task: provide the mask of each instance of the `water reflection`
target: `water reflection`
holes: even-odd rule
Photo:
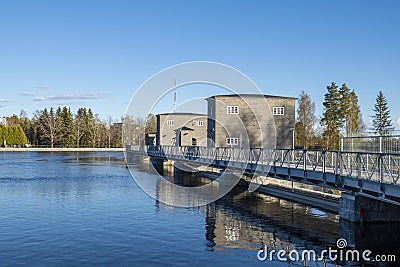
[[[119,153],[32,153],[6,153],[0,161],[0,203],[2,210],[0,224],[0,250],[1,266],[88,266],[108,266],[112,265],[127,266],[205,266],[247,266],[251,265],[270,266],[302,266],[302,263],[259,262],[256,257],[257,251],[265,244],[273,244],[277,247],[320,250],[335,244],[337,237],[346,238],[350,246],[360,249],[369,249],[376,253],[385,254],[398,253],[397,242],[400,231],[400,224],[372,224],[358,225],[338,220],[337,215],[310,207],[256,193],[248,193],[247,187],[239,186],[223,198],[211,204],[197,208],[179,208],[167,206],[148,197],[136,186],[125,167],[123,155]],[[162,182],[146,160],[137,160],[132,167],[142,179],[149,181],[147,188],[162,198],[174,196],[173,188]],[[160,170],[164,175],[161,179],[187,186],[199,186],[211,181],[200,176],[174,173],[173,165],[167,166]],[[337,263],[340,267],[352,264]]]
[[[400,259],[400,255],[397,243],[396,237],[400,236],[400,224],[369,224],[361,225],[339,220],[338,215],[318,209],[298,204],[258,193],[252,193],[248,191],[246,186],[237,186],[234,190],[221,199],[206,206],[205,223],[205,237],[207,241],[205,246],[208,251],[220,251],[242,249],[256,252],[265,245],[281,248],[296,249],[300,251],[306,249],[313,250],[318,253],[329,247],[335,248],[337,239],[344,238],[348,241],[350,247],[362,251],[367,249],[373,251],[374,254],[383,254],[387,255],[394,254]],[[209,183],[209,179],[204,178],[191,174],[174,173],[173,166],[165,166],[161,169],[157,169],[158,173],[162,173],[167,180],[183,186],[198,186]],[[159,181],[155,186],[159,197],[176,196],[172,186]],[[358,266],[358,263],[350,262],[332,262],[327,264],[343,266]],[[148,162],[137,165],[137,169],[150,171]],[[392,264],[381,264],[377,266],[389,266]],[[302,266],[303,263],[295,264],[291,264]]]

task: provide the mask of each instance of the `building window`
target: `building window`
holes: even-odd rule
[[[284,115],[284,111],[285,111],[284,107],[273,107],[273,115]]]
[[[239,107],[237,106],[227,106],[227,114],[238,114],[239,112]]]
[[[167,125],[170,126],[174,126],[174,120],[167,120]]]
[[[194,125],[197,126],[204,126],[204,122],[202,121],[194,121]]]
[[[238,138],[226,138],[226,144],[229,145],[238,145]]]

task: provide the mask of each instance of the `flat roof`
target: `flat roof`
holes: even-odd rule
[[[256,97],[273,98],[279,98],[290,99],[297,100],[297,98],[296,97],[280,96],[272,95],[254,94],[227,94],[225,95],[216,95],[208,97],[208,98],[225,97]]]
[[[193,113],[177,112],[173,112],[171,113],[161,113],[156,115],[156,116],[169,115],[187,115],[202,116],[208,116],[205,114]]]

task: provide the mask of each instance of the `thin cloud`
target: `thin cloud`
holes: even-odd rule
[[[36,86],[33,88],[40,89],[52,89],[52,87],[50,86]]]
[[[0,99],[0,103],[7,103],[13,101],[13,99]]]
[[[34,99],[34,101],[42,101],[61,100],[71,100],[71,99],[75,100],[79,100],[98,99],[103,99],[107,98],[105,95],[101,94],[59,94],[57,95],[39,96]]]
[[[37,93],[29,92],[20,92],[19,95],[28,96],[37,96],[38,94]]]

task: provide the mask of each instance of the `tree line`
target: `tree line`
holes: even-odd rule
[[[156,130],[156,120],[154,115],[150,114],[146,119],[129,116],[125,116],[121,118],[120,122],[116,122],[110,117],[102,121],[98,114],[93,113],[92,108],[80,107],[74,115],[69,108],[65,106],[54,109],[53,107],[36,110],[32,118],[29,118],[24,110],[21,111],[19,116],[15,115],[5,118],[7,125],[0,125],[0,140],[2,146],[23,146],[27,144],[40,147],[64,147],[68,148],[77,147],[122,147],[123,141],[127,143],[143,143],[145,133],[154,133]],[[123,136],[125,140],[122,140]]]
[[[98,114],[94,114],[90,108],[80,107],[75,114],[71,112],[70,108],[64,106],[55,109],[51,107],[36,111],[32,118],[28,118],[26,112],[22,110],[19,116],[15,115],[5,118],[5,125],[0,125],[0,140],[2,146],[23,146],[27,144],[32,146],[47,147],[122,147],[122,125],[124,122],[130,122],[130,128],[138,126],[136,120],[127,116],[122,118],[120,123],[116,123],[110,116],[105,120],[101,120]]]
[[[296,142],[297,147],[306,149],[311,148],[331,149],[334,150],[339,149],[340,135],[351,136],[355,136],[360,134],[366,130],[366,126],[363,121],[357,94],[344,83],[339,87],[334,81],[331,84],[326,87],[327,91],[324,96],[322,117],[318,120],[315,114],[315,102],[312,101],[310,95],[303,91],[300,94],[298,101],[297,115],[295,128]],[[394,129],[387,101],[381,90],[377,96],[373,109],[374,113],[372,117],[372,129],[376,135],[390,135]],[[317,123],[319,121],[319,128]]]

